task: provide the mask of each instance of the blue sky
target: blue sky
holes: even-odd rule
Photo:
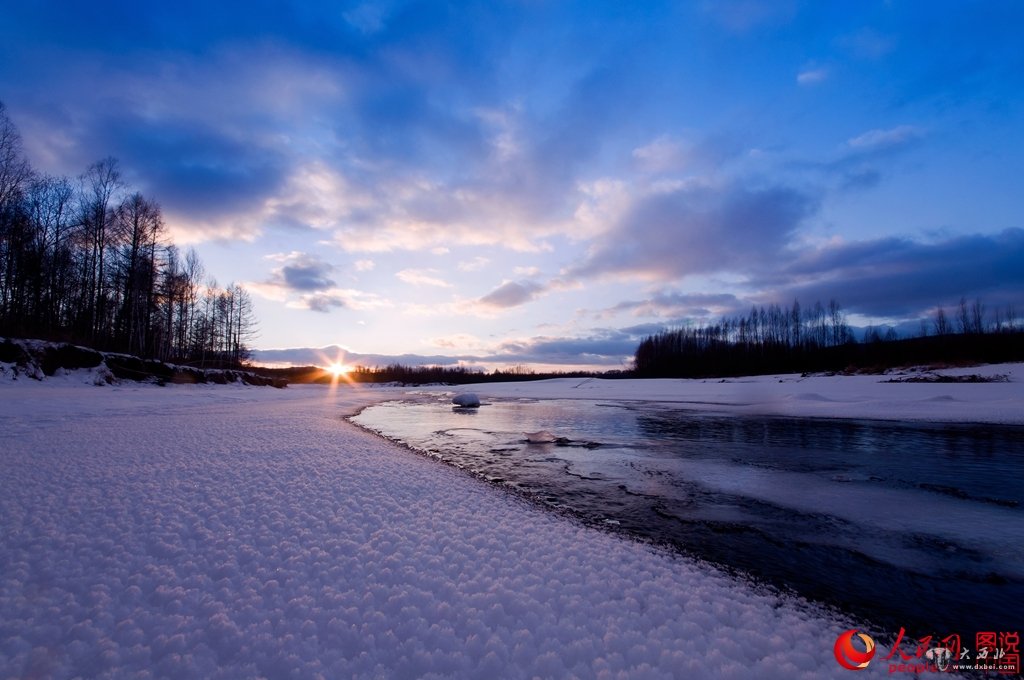
[[[517,2],[131,3],[15,3],[0,22],[0,98],[22,133],[30,160],[39,170],[76,176],[97,158],[115,155],[133,186],[160,202],[176,243],[194,245],[218,282],[241,281],[252,291],[261,322],[257,349],[345,347],[356,361],[396,358],[494,365],[621,367],[644,333],[748,310],[752,304],[839,299],[855,323],[908,324],[965,296],[993,307],[1024,303],[1024,207],[1019,188],[1024,168],[1024,47],[1024,3],[884,2],[835,3],[744,0],[647,3],[521,1]]]

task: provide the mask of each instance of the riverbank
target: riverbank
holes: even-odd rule
[[[29,339],[0,338],[0,382],[59,380],[102,386],[127,381],[160,385],[175,384],[215,384],[224,385],[236,383],[257,386],[285,387],[288,383],[284,379],[260,375],[250,370],[186,366],[114,352],[103,352],[72,344]]]

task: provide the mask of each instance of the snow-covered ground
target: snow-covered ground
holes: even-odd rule
[[[365,404],[406,393],[400,389],[293,387],[286,390],[232,386],[89,386],[81,376],[70,375],[0,384],[0,678],[139,677],[269,678],[428,677],[526,678],[531,677],[848,678],[832,654],[837,634],[857,625],[831,612],[764,591],[691,560],[586,527],[547,512],[459,471],[385,442],[341,419]],[[877,377],[801,379],[790,376],[724,382],[563,380],[473,387],[481,395],[670,401],[689,407],[779,414],[1022,422],[1021,366],[999,366],[989,372],[1009,374],[1011,382],[982,384],[880,384]],[[885,675],[886,665],[878,661],[866,672]]]
[[[706,380],[631,380],[567,379],[514,383],[496,383],[458,388],[428,388],[424,391],[474,392],[485,398],[560,398],[605,399],[615,401],[645,401],[670,404],[687,409],[751,415],[776,415],[781,416],[1024,424],[1024,364],[1014,363],[928,371],[894,371],[884,375],[814,375],[803,377],[794,374]],[[904,381],[929,376],[979,376],[997,381],[972,383],[910,382]]]

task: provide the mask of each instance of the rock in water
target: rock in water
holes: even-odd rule
[[[464,393],[455,396],[452,400],[452,403],[460,407],[473,408],[479,407],[481,402],[478,396],[474,393]]]
[[[550,433],[544,430],[536,432],[526,433],[526,441],[531,444],[542,443],[553,443],[557,441],[556,437]]]

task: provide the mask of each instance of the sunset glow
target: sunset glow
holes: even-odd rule
[[[336,377],[340,377],[348,374],[352,369],[350,366],[344,364],[338,363],[332,363],[327,369],[329,373]]]

